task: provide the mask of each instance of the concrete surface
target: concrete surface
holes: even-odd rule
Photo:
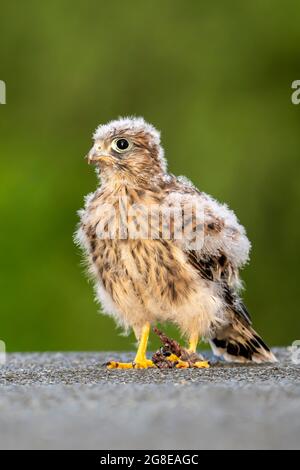
[[[9,354],[6,365],[0,367],[0,449],[213,449],[247,448],[254,449],[300,449],[300,365],[293,364],[288,350],[275,350],[280,360],[279,364],[242,366],[214,362],[209,370],[118,370],[108,371],[100,365],[109,359],[121,358],[125,360],[134,356],[115,353],[73,353]]]

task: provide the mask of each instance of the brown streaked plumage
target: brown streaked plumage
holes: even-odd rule
[[[238,294],[241,284],[238,271],[248,260],[250,245],[243,228],[238,222],[233,212],[204,193],[198,191],[187,179],[168,175],[158,132],[141,118],[124,118],[99,127],[94,134],[94,145],[88,155],[88,161],[97,165],[101,182],[97,191],[87,197],[85,207],[80,213],[81,220],[76,239],[85,252],[89,270],[95,282],[97,297],[106,312],[114,317],[125,330],[133,329],[140,344],[134,364],[123,364],[112,361],[108,367],[152,367],[153,363],[147,360],[145,355],[150,325],[160,322],[170,321],[176,324],[189,341],[191,350],[195,350],[199,337],[207,338],[216,354],[233,361],[276,361],[275,357],[253,329],[249,315]],[[207,363],[197,363],[199,367],[205,367]]]

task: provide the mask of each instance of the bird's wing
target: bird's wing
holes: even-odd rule
[[[183,247],[184,251],[195,251],[196,258],[204,262],[208,260],[214,264],[218,261],[219,267],[223,274],[229,266],[234,270],[238,270],[248,261],[250,248],[250,243],[246,235],[244,227],[239,223],[234,213],[225,204],[221,204],[205,193],[201,193],[189,183],[176,179],[176,185],[173,184],[172,190],[167,193],[164,199],[164,205],[173,208],[178,212],[178,208],[181,209],[182,235],[181,240],[178,236],[176,242]]]
[[[181,208],[182,218],[182,238],[174,238],[175,243],[181,247],[186,254],[188,261],[197,271],[202,278],[218,283],[224,299],[224,303],[243,320],[250,323],[250,315],[240,299],[237,292],[241,285],[239,274],[239,270],[249,259],[250,243],[246,235],[244,227],[239,223],[234,213],[225,205],[219,203],[210,196],[200,192],[187,180],[177,179],[172,189],[166,196],[164,203],[170,207]]]
[[[198,252],[191,250],[187,252],[188,262],[196,269],[201,277],[209,281],[217,282],[220,286],[220,290],[225,305],[242,320],[248,324],[251,324],[251,317],[249,312],[237,293],[236,289],[239,283],[239,277],[238,272],[233,269],[233,268],[223,254],[219,257],[213,257],[202,259]]]

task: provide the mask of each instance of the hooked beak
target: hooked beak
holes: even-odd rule
[[[111,155],[105,154],[100,154],[98,153],[92,148],[85,158],[87,159],[89,165],[90,164],[103,162],[104,163],[110,164],[112,163],[112,159]]]

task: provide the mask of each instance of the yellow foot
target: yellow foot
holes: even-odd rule
[[[182,362],[179,357],[174,354],[169,354],[171,355],[167,356],[167,360],[174,362],[180,362],[180,361]]]
[[[166,358],[168,359],[168,360],[173,362],[177,362],[176,366],[174,367],[179,368],[208,368],[210,367],[209,362],[205,361],[198,361],[194,363],[189,363],[188,361],[184,361],[174,354],[172,354]]]
[[[152,360],[144,359],[145,360],[138,361],[134,361],[134,368],[140,369],[144,369],[156,367]]]
[[[183,361],[179,360],[175,367],[178,368],[208,368],[210,367],[209,362],[205,361],[198,361],[192,364],[186,361]]]
[[[198,361],[193,364],[193,367],[198,368],[209,368],[210,366],[209,362],[207,361]]]
[[[134,367],[133,362],[127,363],[120,362],[116,361],[109,361],[106,365],[108,369],[133,369]]]
[[[145,369],[153,367],[155,367],[154,363],[150,360],[146,359],[142,361],[135,361],[127,363],[120,362],[116,361],[109,361],[106,365],[108,369]]]
[[[170,362],[176,363],[175,367],[178,368],[187,368],[189,367],[189,363],[181,360],[179,357],[172,353],[168,357],[167,355],[167,360],[172,361]]]

